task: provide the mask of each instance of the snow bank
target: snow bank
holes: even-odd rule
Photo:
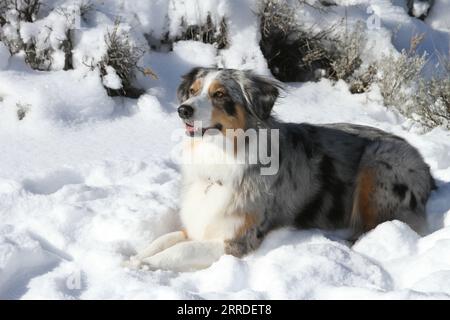
[[[217,63],[217,51],[212,45],[199,42],[195,41],[180,41],[174,44],[173,49],[174,54],[178,56],[182,60],[186,61],[191,65],[208,67],[214,67]]]
[[[11,56],[0,42],[0,155],[0,298],[43,299],[123,299],[154,298],[317,299],[397,299],[450,298],[450,132],[438,128],[424,135],[417,124],[382,106],[382,97],[376,89],[361,95],[351,95],[345,82],[333,83],[327,80],[300,84],[288,84],[285,95],[275,106],[275,114],[285,121],[318,123],[347,122],[374,126],[402,136],[420,150],[437,180],[439,189],[432,193],[427,209],[430,233],[421,238],[405,224],[397,221],[386,222],[365,235],[353,246],[342,238],[339,232],[281,229],[270,234],[257,251],[242,259],[225,255],[208,269],[190,273],[130,271],[121,267],[121,262],[160,235],[179,228],[178,207],[179,169],[169,156],[175,144],[172,134],[180,125],[176,112],[175,92],[181,76],[194,66],[220,66],[253,69],[260,73],[268,73],[267,65],[258,47],[258,21],[252,12],[256,1],[126,1],[106,0],[99,4],[75,32],[74,71],[35,72],[26,67],[21,54]],[[205,19],[208,10],[214,20],[226,15],[229,19],[230,48],[219,51],[212,45],[189,41],[176,42],[172,52],[151,51],[142,57],[141,65],[151,67],[158,76],[157,81],[139,74],[137,81],[147,92],[137,100],[107,97],[103,85],[118,88],[119,84],[112,69],[102,80],[98,72],[85,66],[86,56],[97,62],[105,52],[104,36],[118,12],[135,41],[169,32],[178,33],[180,19],[185,15],[191,24]],[[408,16],[403,7],[389,1],[343,0],[336,2],[346,5],[350,24],[377,15],[380,19],[380,28],[368,30],[369,40],[363,55],[368,60],[397,49],[407,48],[409,40],[407,29],[429,32],[423,48],[427,49],[434,40],[440,49],[448,48],[448,32],[435,24],[445,18],[433,18],[433,11],[425,23]],[[322,21],[337,21],[346,8],[334,7]],[[318,14],[305,7],[301,13],[305,23],[314,23]]]
[[[449,32],[450,30],[449,14],[450,10],[450,0],[440,0],[435,2],[427,18],[426,19],[426,23],[433,27],[435,29],[440,30],[444,32]]]
[[[416,234],[406,225],[397,221],[393,221],[381,225],[369,233],[355,244],[353,248],[356,251],[379,262],[389,273],[395,280],[395,286],[398,288],[410,288],[415,291],[428,294],[439,293],[450,294],[450,287],[446,286],[448,279],[445,279],[444,275],[448,275],[448,270],[450,270],[450,258],[448,254],[450,247],[450,228],[447,227],[426,237],[421,238]]]
[[[108,97],[96,72],[82,72],[74,70],[66,72],[60,71],[45,73],[28,73],[9,71],[0,73],[0,95],[3,99],[4,113],[0,121],[5,123],[18,121],[16,114],[21,107],[25,113],[24,122],[31,121],[35,123],[42,121],[49,121],[68,123],[78,123],[84,121],[110,118],[114,111],[114,101]]]
[[[15,246],[15,257],[7,261],[21,261],[30,268],[24,281],[19,283],[20,272],[8,266],[5,278],[14,287],[20,288],[19,293],[1,285],[3,298],[97,299],[169,298],[173,299],[220,298],[279,299],[287,298],[324,299],[374,298],[379,299],[428,298],[450,298],[450,294],[445,286],[450,268],[448,258],[450,227],[449,183],[450,179],[450,146],[445,131],[437,131],[423,136],[407,131],[408,123],[398,115],[387,111],[379,104],[380,98],[375,92],[368,96],[350,94],[344,83],[333,84],[325,80],[320,82],[288,86],[287,96],[278,103],[275,109],[279,117],[286,120],[315,122],[344,121],[374,125],[403,136],[421,149],[439,181],[441,188],[433,194],[429,204],[429,215],[435,217],[435,232],[421,239],[406,225],[397,221],[382,224],[359,240],[353,247],[338,235],[317,230],[279,230],[270,234],[257,251],[243,259],[225,256],[208,269],[189,273],[130,271],[121,268],[120,263],[159,235],[179,228],[178,207],[179,170],[169,159],[171,145],[170,132],[179,126],[174,112],[161,105],[169,103],[147,94],[138,101],[140,111],[112,122],[96,122],[85,128],[70,128],[30,139],[31,132],[15,132],[29,158],[37,160],[21,163],[6,161],[0,162],[1,172],[11,173],[0,179],[1,220],[21,229],[8,232],[26,238],[28,233],[38,236],[36,265],[29,263],[21,243]],[[13,148],[14,143],[2,138],[5,149],[17,160],[21,153]],[[114,132],[120,132],[123,141],[110,141]],[[45,161],[44,146],[53,160]],[[177,61],[177,55],[173,54],[165,58]],[[3,237],[2,246],[10,243]],[[41,255],[58,257],[42,259]],[[42,267],[43,260],[52,262]]]
[[[60,258],[53,253],[45,249],[45,245],[38,240],[33,238],[29,233],[17,232],[12,225],[2,225],[0,228],[0,297],[16,298],[21,296],[26,290],[26,285],[31,278],[44,274],[53,268],[59,262]]]

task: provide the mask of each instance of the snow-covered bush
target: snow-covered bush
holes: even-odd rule
[[[408,14],[413,17],[416,17],[422,20],[424,20],[428,15],[431,9],[434,4],[434,0],[407,0]]]
[[[0,24],[2,28],[0,30],[0,40],[8,46],[9,51],[13,54],[26,49],[27,46],[22,39],[20,33],[20,27],[22,22],[31,23],[35,20],[41,6],[41,2],[38,0],[2,0],[0,3]]]
[[[45,4],[37,0],[3,0],[0,11],[2,30],[0,33],[0,38],[8,47],[11,53],[15,54],[21,51],[25,52],[25,60],[33,69],[42,70],[65,70],[72,69],[72,51],[73,47],[72,32],[80,18],[83,9],[85,14],[87,6],[85,2],[79,2],[67,3],[55,8],[45,6],[49,11],[48,15],[43,18],[38,19],[39,9]]]
[[[60,36],[60,42],[56,50],[58,51],[62,51],[63,55],[61,53],[60,55],[64,65],[63,69],[66,70],[73,69],[73,56],[72,51],[74,47],[74,37],[73,33],[75,28],[81,27],[81,21],[86,21],[86,17],[88,13],[95,9],[93,5],[89,0],[82,0],[68,6],[63,6],[55,8],[54,10],[60,17],[64,17],[62,23],[59,24],[63,26],[63,30],[60,32],[65,32],[64,36]]]
[[[282,81],[306,81],[316,79],[319,77],[318,71],[330,68],[331,64],[330,54],[324,44],[325,40],[330,36],[331,30],[318,32],[299,24],[296,15],[296,9],[284,0],[265,0],[260,3],[257,14],[260,19],[260,30],[261,34],[260,47],[272,73],[276,78]]]
[[[442,77],[434,77],[430,80],[422,80],[420,81],[418,90],[414,100],[415,104],[415,113],[419,116],[418,120],[427,127],[432,128],[438,126],[442,126],[450,129],[450,62],[447,62],[445,73]]]
[[[365,41],[365,36],[363,23],[356,23],[351,29],[345,24],[345,31],[342,36],[336,32],[338,27],[347,22],[343,20],[338,24],[332,24],[328,28],[318,31],[299,22],[296,7],[284,0],[265,0],[259,5],[258,15],[260,19],[261,38],[260,47],[267,61],[272,74],[281,81],[304,81],[315,80],[323,76],[335,80],[341,79],[348,81],[354,73],[362,64],[361,51]],[[299,6],[309,6],[320,13],[327,11],[326,6],[322,2],[313,2],[299,1]]]
[[[365,36],[363,23],[358,22],[352,30],[348,30],[347,25],[343,37],[334,39],[333,45],[334,47],[330,54],[331,58],[331,66],[329,75],[331,78],[347,80],[354,74],[357,69],[359,69],[362,63],[361,55],[361,51],[365,40]]]
[[[423,39],[423,35],[416,35],[411,38],[410,43],[410,48],[408,51],[404,50],[399,54],[395,52],[383,57],[374,63],[369,65],[359,76],[362,68],[356,72],[360,80],[353,83],[351,87],[351,91],[359,91],[359,87],[366,87],[366,82],[369,86],[373,83],[377,84],[386,106],[394,108],[404,115],[413,119],[429,128],[433,128],[439,126],[450,128],[450,61],[445,61],[440,63],[441,68],[440,72],[435,72],[431,79],[421,74],[427,61],[427,54],[418,54],[416,49]],[[364,78],[369,79],[364,82]]]
[[[225,18],[223,17],[218,25],[214,24],[210,14],[208,14],[205,23],[201,25],[187,25],[185,19],[182,19],[181,26],[182,30],[181,35],[176,37],[175,41],[184,40],[193,40],[211,44],[215,45],[219,49],[223,49],[228,46],[227,27],[227,23]]]
[[[147,73],[148,71],[143,69],[138,65],[139,61],[145,52],[144,46],[139,44],[132,40],[129,31],[123,27],[118,19],[112,28],[107,31],[104,39],[106,46],[106,52],[102,58],[94,68],[99,67],[105,88],[110,96],[124,96],[134,98],[139,97],[143,92],[143,90],[135,87],[134,82],[137,72]]]
[[[172,50],[174,42],[192,40],[214,45],[218,50],[227,48],[229,45],[228,26],[226,17],[221,17],[216,23],[209,12],[208,13],[204,22],[199,19],[198,23],[192,24],[187,22],[187,19],[183,16],[181,17],[177,33],[174,34],[169,31],[165,32],[161,38],[156,38],[148,34],[146,35],[148,43],[153,50],[158,50],[163,51]]]
[[[372,63],[367,66],[363,67],[361,66],[359,69],[355,70],[354,74],[350,77],[349,82],[350,88],[350,92],[354,94],[360,94],[368,91],[372,86],[376,80],[377,68],[375,64]]]
[[[8,14],[13,12],[17,15],[17,19],[20,21],[31,22],[35,20],[41,6],[41,0],[2,0],[0,3],[0,21],[1,25],[5,24],[8,21],[7,16]]]
[[[400,54],[392,54],[385,56],[377,62],[378,75],[377,76],[377,82],[384,100],[385,105],[396,108],[405,115],[411,115],[414,109],[413,103],[414,103],[413,95],[419,81],[421,73],[426,61],[426,55],[420,55],[403,50]]]

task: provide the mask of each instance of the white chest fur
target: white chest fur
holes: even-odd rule
[[[242,177],[244,165],[234,162],[231,156],[224,154],[223,149],[219,148],[215,142],[205,139],[198,141],[189,138],[183,154],[185,160],[183,167],[183,184],[181,209],[180,213],[182,222],[189,237],[196,240],[217,239],[223,240],[232,239],[243,224],[245,217],[235,210],[234,203],[236,199],[236,185]]]

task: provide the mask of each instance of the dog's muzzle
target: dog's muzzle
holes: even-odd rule
[[[178,109],[178,113],[180,118],[184,119],[188,119],[191,118],[194,112],[194,110],[191,106],[187,105],[181,105]]]

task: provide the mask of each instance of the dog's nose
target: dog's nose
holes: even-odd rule
[[[178,109],[178,113],[180,117],[180,118],[184,119],[188,119],[189,118],[193,115],[194,111],[194,110],[191,106],[187,105],[181,105]]]

